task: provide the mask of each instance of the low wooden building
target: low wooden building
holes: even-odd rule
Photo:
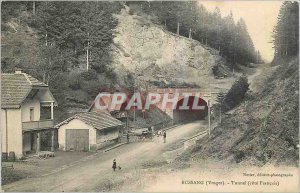
[[[58,135],[59,149],[67,151],[94,151],[101,148],[114,143],[118,141],[122,134],[124,126],[124,123],[118,120],[111,116],[109,112],[102,111],[100,112],[92,112],[80,113],[73,116],[55,126],[58,130]]]

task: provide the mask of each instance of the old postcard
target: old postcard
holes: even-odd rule
[[[299,192],[299,1],[152,1],[1,1],[1,190],[7,192]]]

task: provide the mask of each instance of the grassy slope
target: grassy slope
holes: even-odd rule
[[[263,68],[261,73],[253,83],[257,89],[251,95],[249,94],[246,100],[232,111],[232,113],[222,120],[222,125],[217,126],[212,133],[211,139],[205,138],[199,140],[196,146],[190,151],[189,156],[202,158],[206,159],[211,158],[219,160],[226,160],[230,162],[241,162],[248,164],[263,165],[268,162],[278,164],[298,166],[299,154],[297,145],[299,144],[299,118],[298,114],[299,102],[299,69],[298,65],[299,59],[296,58],[288,62],[275,67],[267,66]]]

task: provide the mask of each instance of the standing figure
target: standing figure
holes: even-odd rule
[[[112,166],[114,172],[117,166],[116,165],[116,159],[113,160],[113,165]]]
[[[164,143],[166,143],[166,131],[163,132]]]
[[[127,143],[129,143],[129,138],[130,140],[129,136],[129,132],[127,132]]]
[[[158,131],[157,134],[158,143],[159,143],[161,135],[162,135],[161,131]]]

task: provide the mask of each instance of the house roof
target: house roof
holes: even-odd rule
[[[19,108],[21,104],[28,95],[33,88],[49,87],[47,85],[33,77],[25,73],[13,73],[15,74],[2,73],[1,76],[1,108]]]
[[[104,128],[109,128],[113,127],[120,126],[124,125],[124,123],[115,118],[111,116],[109,112],[105,111],[98,111],[96,112],[89,112],[76,114],[73,116],[55,126],[55,128],[58,128],[63,125],[74,119],[78,119],[87,124],[99,130],[106,129]]]

